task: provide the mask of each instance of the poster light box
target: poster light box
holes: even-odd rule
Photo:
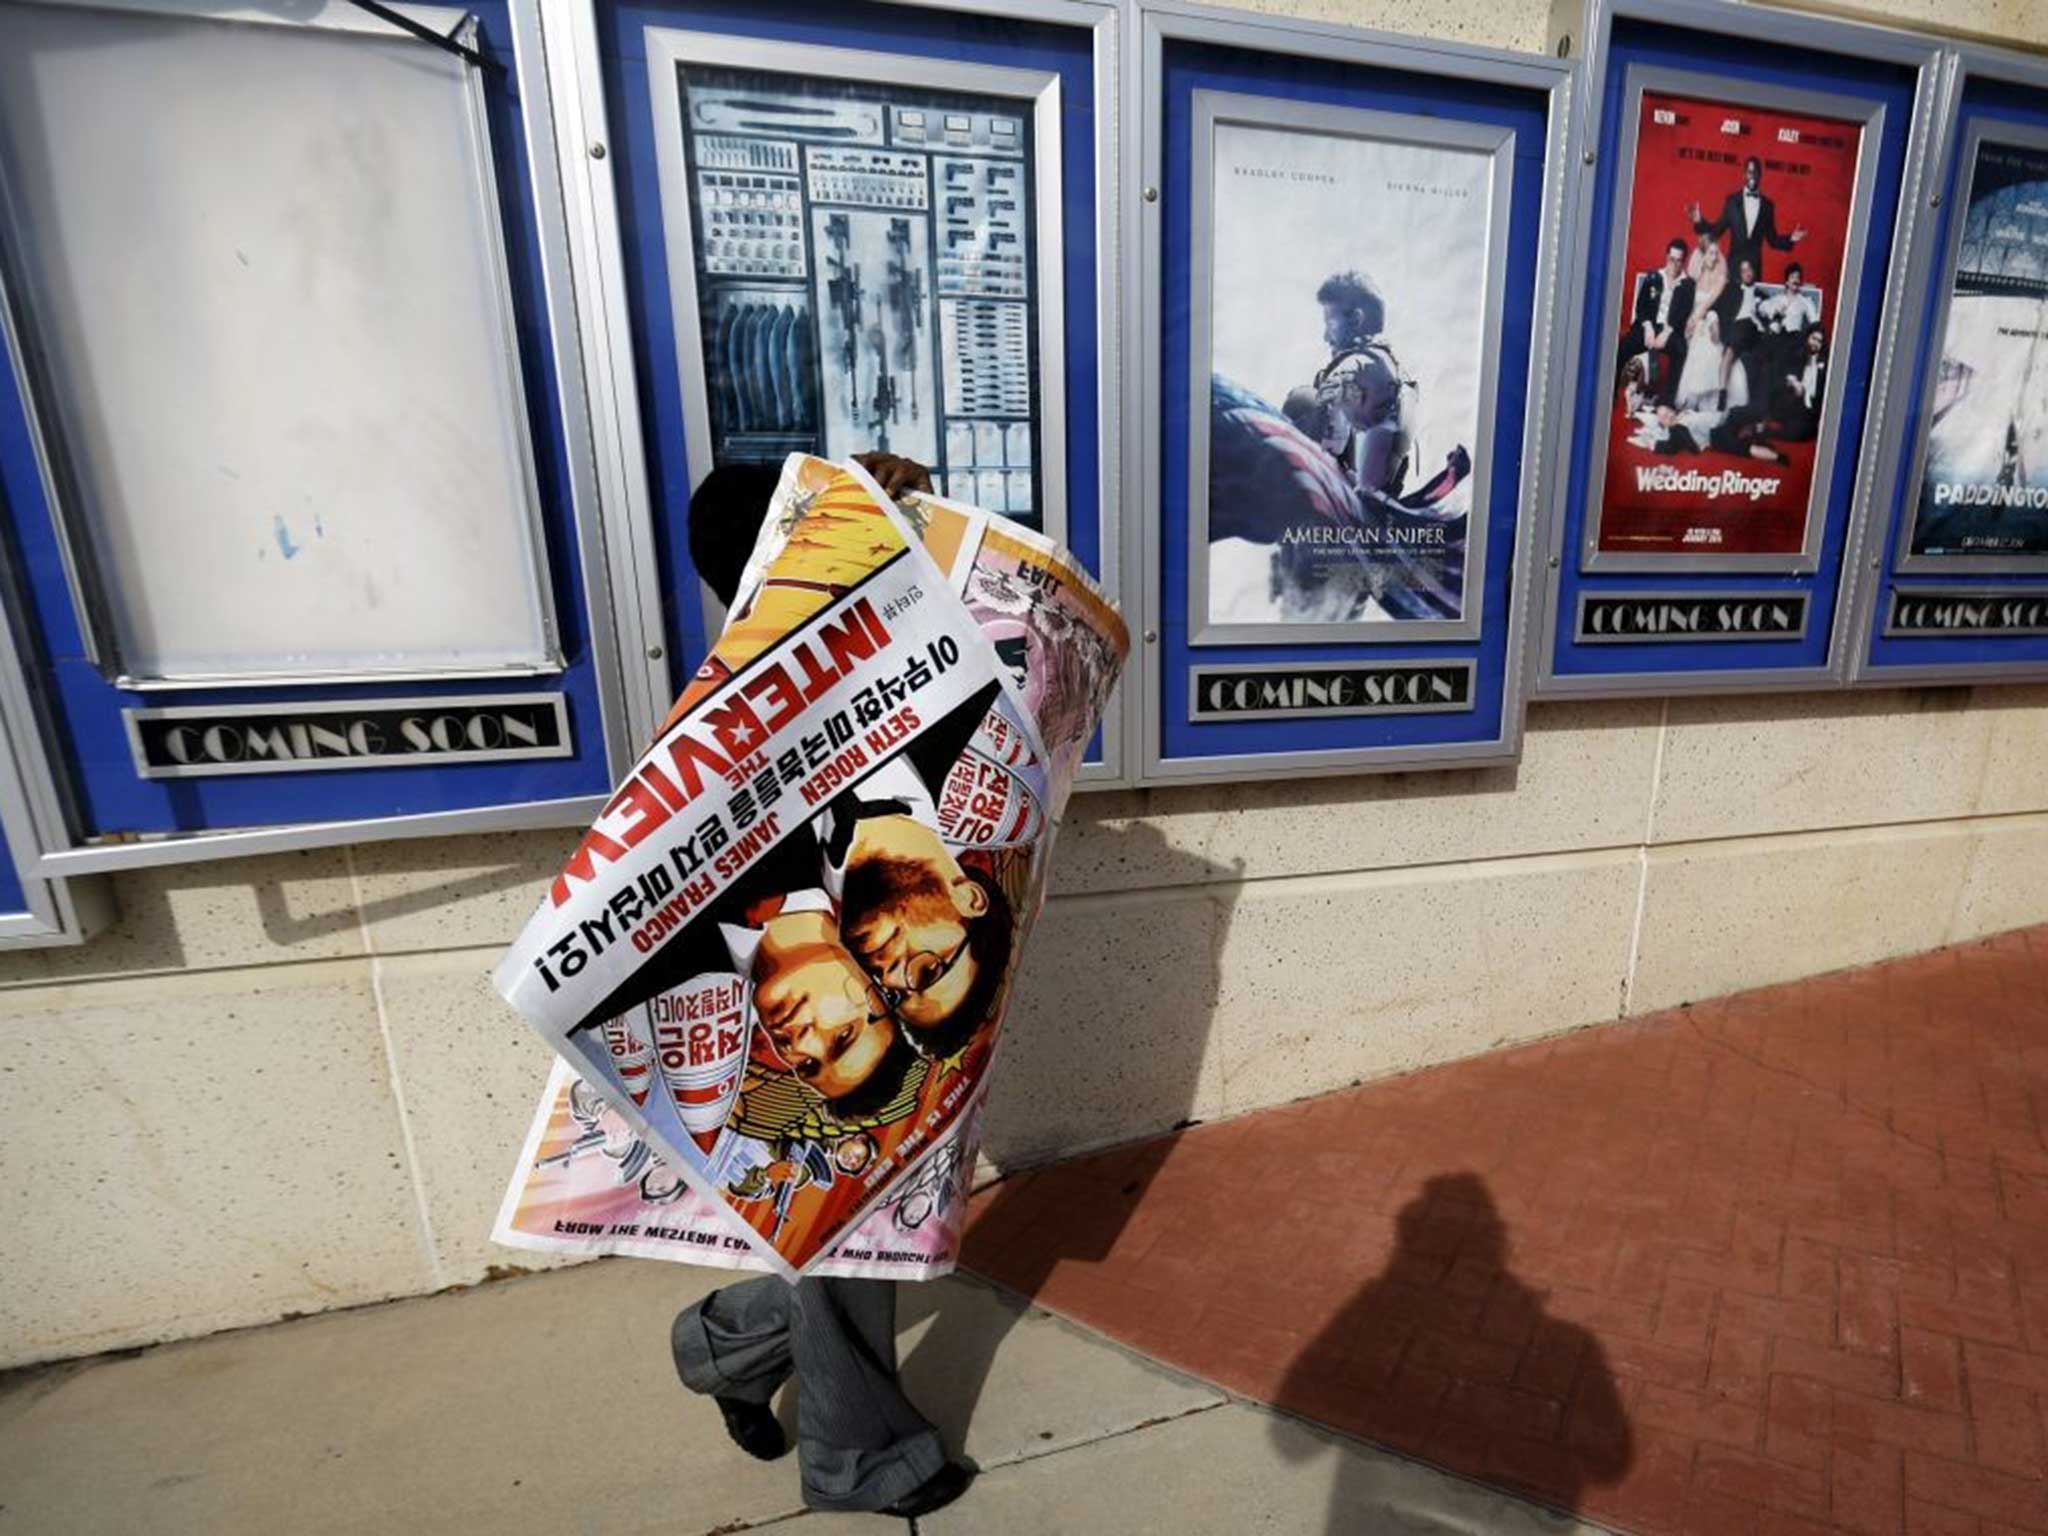
[[[159,0],[0,0],[0,237],[10,363],[0,387],[0,467],[32,711],[9,724],[44,737],[64,769],[66,835],[39,862],[70,870],[395,834],[585,819],[655,707],[620,674],[566,261],[550,99],[540,72],[539,19],[526,0],[458,10],[405,7],[397,23],[340,0],[282,11]]]
[[[579,290],[597,296],[585,354],[606,360],[602,440],[622,446],[613,469],[649,529],[646,656],[667,658],[675,688],[704,653],[724,617],[688,559],[687,514],[691,493],[715,467],[776,464],[795,450],[836,459],[872,450],[898,453],[930,466],[938,493],[997,512],[1061,539],[1131,612],[1122,576],[1117,200],[1118,6],[1100,0],[650,0],[628,6],[567,0],[547,12],[559,87],[576,95],[577,141],[562,158],[586,237],[575,243]],[[1126,782],[1125,724],[1114,705],[1080,778],[1085,785]]]

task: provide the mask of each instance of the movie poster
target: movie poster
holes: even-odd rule
[[[1016,962],[1042,900],[1051,843],[1073,774],[1122,664],[1128,637],[1102,593],[1057,545],[991,512],[924,497],[895,507],[857,468],[790,457],[723,631],[650,747],[582,840],[496,973],[498,989],[568,1061],[586,1089],[580,1100],[558,1080],[506,1205],[508,1228],[549,1246],[559,1239],[799,1274],[831,1258],[916,1274],[950,1265],[959,1203],[951,1182],[973,1159],[971,1115],[986,1084]],[[859,1236],[892,1203],[898,1216]]]
[[[1967,207],[1956,253],[1937,375],[1927,409],[1928,427],[1912,545],[1914,556],[2037,557],[2048,555],[2048,148],[1979,141],[1970,171]]]
[[[1044,505],[1037,354],[1036,153],[1030,100],[693,63],[681,66],[679,78],[706,400],[715,462],[779,462],[791,451],[836,456],[873,450],[900,453],[930,466],[939,492],[1037,526]]]
[[[1598,553],[1609,557],[1799,556],[1806,550],[1833,418],[1827,409],[1838,321],[1847,306],[1863,123],[1645,88],[1641,93],[1633,162],[1623,172],[1627,221],[1610,299],[1612,335],[1599,499],[1594,512]]]
[[[1206,463],[1193,471],[1206,488],[1206,561],[1197,561],[1195,627],[1456,622],[1467,616],[1467,531],[1475,487],[1481,484],[1481,398],[1495,247],[1495,150],[1219,119],[1213,124],[1209,280],[1208,306],[1209,424]]]

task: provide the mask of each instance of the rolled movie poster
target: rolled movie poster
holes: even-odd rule
[[[859,469],[798,455],[789,459],[724,631],[648,750],[574,852],[496,974],[499,989],[564,1057],[588,1119],[601,1111],[639,1143],[676,1184],[662,1228],[716,1234],[715,1240],[642,1241],[648,1222],[599,1177],[604,1217],[577,1216],[565,1175],[583,1138],[569,1088],[552,1082],[506,1200],[499,1235],[521,1246],[640,1252],[797,1275],[831,1262],[904,1278],[946,1272],[957,1249],[958,1185],[974,1164],[973,1115],[985,1089],[1018,956],[1042,900],[1053,832],[1128,650],[1124,624],[1090,577],[1056,544],[993,513],[931,496],[892,504]],[[621,1016],[646,1018],[667,1093],[635,1096],[604,1033]],[[691,1050],[691,1000],[709,1030]]]

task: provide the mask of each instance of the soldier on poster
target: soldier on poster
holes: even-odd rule
[[[1602,556],[1800,555],[1817,501],[1834,335],[1854,275],[1848,268],[1863,125],[1839,119],[1646,89],[1641,92],[1633,159],[1623,176],[1626,222],[1609,299],[1616,340],[1598,469],[1597,546]]]
[[[2048,148],[1979,141],[1969,173],[1968,200],[1956,252],[1936,377],[1926,411],[1928,426],[1912,545],[1915,556],[2033,558],[2048,556]]]
[[[1484,319],[1490,290],[1495,167],[1490,150],[1219,120],[1214,129],[1208,462],[1194,470],[1206,479],[1206,620],[1209,625],[1368,624],[1461,619],[1466,613],[1466,552],[1473,458],[1479,444]]]

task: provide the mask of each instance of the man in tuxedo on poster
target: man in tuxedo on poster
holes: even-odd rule
[[[1686,328],[1693,309],[1694,285],[1684,270],[1689,250],[1685,241],[1675,237],[1666,246],[1664,266],[1645,277],[1636,294],[1632,324],[1622,340],[1617,371],[1625,378],[1630,362],[1637,357],[1650,358],[1644,393],[1654,399],[1668,402],[1677,383],[1686,352]]]
[[[1801,224],[1784,233],[1777,228],[1775,202],[1762,192],[1762,160],[1752,154],[1745,159],[1743,186],[1728,194],[1718,218],[1710,222],[1704,218],[1701,206],[1697,201],[1690,208],[1695,232],[1717,239],[1724,233],[1730,235],[1729,264],[1734,268],[1747,258],[1761,280],[1766,272],[1763,256],[1766,247],[1786,252],[1807,238],[1808,230]]]

